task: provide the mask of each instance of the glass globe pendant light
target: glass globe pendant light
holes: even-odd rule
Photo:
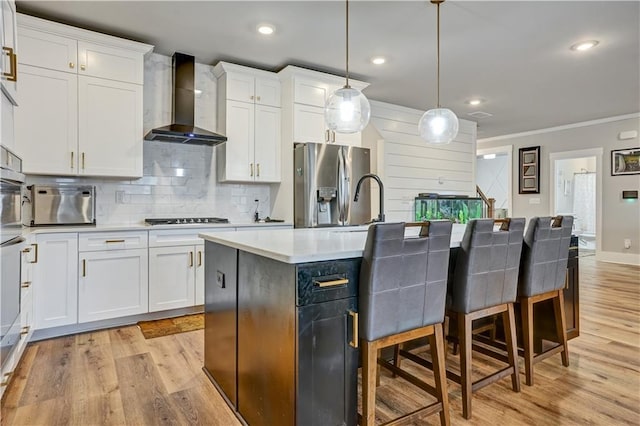
[[[349,2],[346,0],[346,81],[345,86],[335,91],[327,100],[325,104],[325,121],[328,128],[338,133],[355,133],[363,130],[367,125],[370,119],[370,105],[368,99],[358,89],[352,88],[349,84]]]
[[[437,108],[426,111],[421,118],[418,125],[420,135],[427,143],[436,144],[448,144],[457,136],[459,128],[459,121],[456,115],[449,109],[441,107],[440,102],[440,4],[446,0],[431,0],[431,3],[437,5]]]

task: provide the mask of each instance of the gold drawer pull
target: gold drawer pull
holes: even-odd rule
[[[349,314],[352,318],[352,337],[353,337],[351,341],[349,341],[349,345],[355,348],[358,348],[358,339],[359,341],[358,332],[358,312],[356,312],[349,310],[348,312]]]
[[[330,287],[344,285],[349,283],[349,280],[346,278],[342,279],[341,279],[326,281],[318,281],[314,280],[313,283],[317,286],[322,288],[326,287]]]
[[[30,330],[30,326],[24,326],[26,327],[22,327],[20,334],[23,336],[28,334]]]
[[[17,56],[14,52],[13,48],[3,46],[2,49],[9,58],[10,60],[10,72],[3,72],[3,76],[6,77],[6,80],[16,82],[17,80]]]
[[[198,251],[198,265],[199,267],[202,266],[202,251]]]
[[[4,386],[8,385],[12,375],[13,375],[13,371],[7,373],[5,373],[2,381],[0,384],[0,386]]]
[[[189,254],[189,267],[193,267],[194,265],[194,260],[193,251],[190,251]]]
[[[112,240],[105,240],[105,243],[125,243],[125,239],[114,239]]]
[[[30,245],[34,248],[34,260],[29,262],[32,263],[38,263],[38,244],[36,243]]]
[[[75,64],[73,62],[69,62],[69,68],[73,69],[75,68]]]
[[[29,288],[31,286],[32,282],[30,281],[26,281],[21,284],[21,288]]]
[[[28,247],[24,249],[23,248],[22,253],[26,253],[25,254],[30,252],[31,250],[32,249]]]

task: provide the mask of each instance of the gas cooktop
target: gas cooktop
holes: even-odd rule
[[[145,219],[145,222],[150,225],[167,225],[190,224],[208,224],[229,223],[229,220],[225,218],[209,217],[203,217],[199,218],[149,218]]]

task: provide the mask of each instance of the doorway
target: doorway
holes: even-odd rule
[[[495,198],[495,210],[494,217],[499,218],[508,217],[512,215],[512,145],[485,149],[477,149],[476,164],[476,184],[484,193],[489,198]]]
[[[570,215],[574,216],[573,234],[578,236],[579,248],[582,254],[596,253],[600,248],[600,237],[601,190],[601,149],[595,149],[551,154],[550,180],[551,198],[551,215]]]

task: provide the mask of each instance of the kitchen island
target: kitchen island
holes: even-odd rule
[[[367,227],[333,228],[266,230],[259,233],[247,231],[201,233],[205,246],[205,370],[239,417],[251,425],[357,425],[357,296],[360,264],[367,234]],[[455,225],[451,246],[458,247],[465,225]],[[409,228],[408,232],[418,233],[419,228]]]

